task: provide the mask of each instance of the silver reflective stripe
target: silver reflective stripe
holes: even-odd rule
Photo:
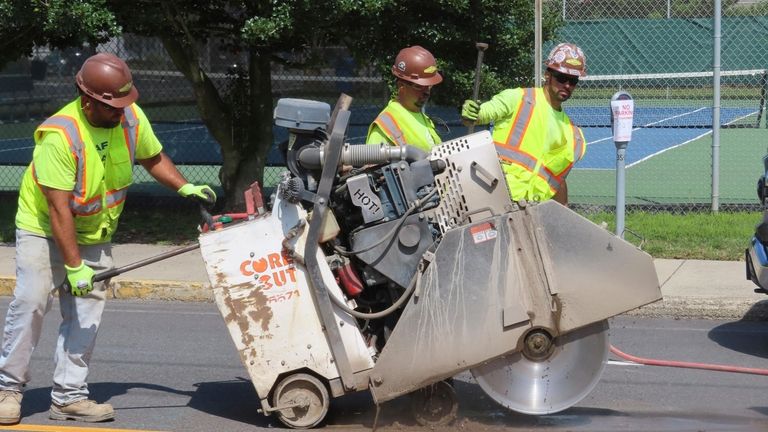
[[[128,188],[125,188],[117,190],[108,192],[106,198],[106,204],[108,208],[110,208],[118,205],[124,201],[127,195]]]
[[[580,132],[579,128],[571,123],[572,128],[574,136],[574,161],[581,157],[584,150],[584,141]]]
[[[131,163],[134,163],[137,143],[138,125],[138,119],[133,110],[132,106],[124,108],[124,114],[122,122],[122,126],[127,143],[129,147],[129,152]]]
[[[389,135],[393,138],[397,145],[402,146],[406,145],[402,132],[397,124],[391,114],[385,112],[380,115],[376,120],[383,129]]]
[[[92,198],[88,203],[80,203],[75,200],[70,201],[70,207],[76,215],[85,216],[98,213],[102,209],[101,200],[101,195]]]
[[[531,119],[535,105],[535,90],[531,88],[524,89],[524,94],[513,127],[506,144],[513,147],[519,147],[522,143],[523,138]]]

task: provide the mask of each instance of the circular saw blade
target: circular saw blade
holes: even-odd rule
[[[530,360],[519,352],[498,358],[488,363],[472,369],[471,372],[485,393],[501,405],[520,413],[539,415],[555,413],[573,406],[590,393],[599,380],[608,358],[609,346],[608,321],[601,321],[561,336],[554,341],[555,346],[550,356],[543,360]]]

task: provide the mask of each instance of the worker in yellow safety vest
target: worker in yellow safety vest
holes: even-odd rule
[[[62,318],[56,350],[49,416],[53,420],[103,421],[115,418],[112,405],[90,400],[86,380],[106,297],[107,281],[93,283],[94,272],[113,268],[111,244],[132,178],[134,162],[140,163],[157,181],[185,196],[211,204],[217,199],[210,187],[193,185],[187,181],[165,153],[146,116],[136,102],[139,93],[133,85],[131,72],[125,62],[113,54],[101,53],[88,57],[74,79],[80,95],[43,122],[35,129],[33,158],[22,179],[16,217],[16,287],[7,312],[0,356],[0,424],[19,423],[23,387],[29,380],[29,363],[40,336],[44,315],[50,308],[54,292],[58,293]]]
[[[397,93],[369,127],[366,140],[366,144],[375,144],[386,143],[390,145],[401,146],[406,144],[415,146],[425,151],[429,151],[432,147],[442,142],[435,129],[434,123],[424,112],[424,106],[429,98],[433,86],[439,84],[443,79],[437,68],[437,64],[433,55],[423,47],[417,45],[402,49],[398,54],[392,67],[392,74],[397,78],[396,83]]]
[[[462,107],[462,118],[465,123],[487,124],[493,122],[492,136],[504,171],[511,198],[515,200],[543,201],[551,198],[567,206],[568,198],[566,178],[574,164],[583,157],[586,147],[583,132],[574,124],[563,110],[562,104],[570,98],[581,77],[585,77],[587,72],[585,55],[579,47],[570,43],[560,43],[551,51],[545,63],[546,67],[543,87],[507,89],[494,96],[491,100],[482,104],[472,100],[466,100]]]

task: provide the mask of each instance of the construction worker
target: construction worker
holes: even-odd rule
[[[57,420],[72,420],[95,422],[114,419],[114,411],[111,405],[90,400],[86,380],[106,297],[106,282],[92,282],[94,273],[112,268],[111,238],[116,228],[132,178],[134,161],[138,161],[157,181],[185,196],[209,203],[215,202],[215,195],[209,186],[197,186],[187,182],[164,152],[144,112],[135,103],[139,93],[133,85],[131,72],[124,61],[112,54],[100,53],[87,58],[75,78],[79,96],[37,127],[34,133],[35,146],[31,163],[23,176],[16,217],[16,286],[7,313],[0,357],[0,424],[11,424],[19,422],[23,386],[30,380],[29,362],[40,335],[44,315],[50,308],[54,292],[58,293],[62,318],[56,350],[49,418]]]
[[[392,74],[397,78],[396,83],[397,93],[369,127],[366,143],[371,144],[387,143],[391,145],[401,146],[407,144],[415,146],[425,151],[429,151],[432,147],[442,142],[435,129],[434,123],[423,111],[424,106],[429,98],[432,86],[439,84],[443,79],[437,69],[436,61],[433,55],[423,47],[417,45],[402,49],[398,54],[392,67]]]
[[[572,43],[561,43],[551,51],[545,63],[544,83],[542,87],[507,89],[494,96],[491,100],[480,105],[474,100],[465,100],[462,109],[462,117],[465,122],[483,124],[494,122],[492,136],[498,152],[512,200],[544,201],[552,198],[566,206],[568,202],[566,178],[574,163],[582,158],[586,149],[584,136],[580,128],[573,124],[562,108],[562,104],[570,98],[580,78],[586,76],[586,60],[583,51]]]

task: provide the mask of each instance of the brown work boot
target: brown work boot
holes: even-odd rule
[[[0,424],[14,424],[20,422],[20,413],[22,394],[16,391],[5,390],[0,392]]]
[[[68,405],[60,406],[56,404],[52,404],[49,413],[49,418],[55,420],[71,420],[87,422],[99,422],[114,419],[114,408],[109,404],[100,404],[88,399],[77,401]]]

